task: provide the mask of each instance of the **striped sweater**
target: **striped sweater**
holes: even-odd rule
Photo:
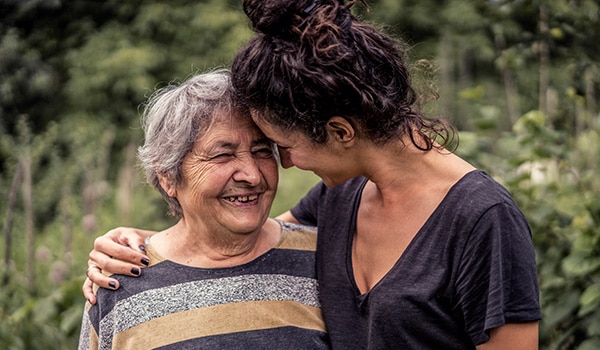
[[[282,239],[276,247],[251,262],[231,268],[205,269],[186,266],[162,259],[149,244],[147,248],[150,265],[139,278],[113,275],[122,285],[116,292],[100,288],[97,293],[97,303],[92,306],[87,302],[83,318],[79,349],[277,349],[329,349],[328,340],[318,298],[315,264],[316,232],[306,227],[283,223]]]

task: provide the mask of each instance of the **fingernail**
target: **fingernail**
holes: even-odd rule
[[[110,281],[108,284],[112,289],[116,289],[116,283],[114,281]]]
[[[139,275],[140,273],[140,272],[139,268],[135,267],[131,269],[131,273],[135,275]]]
[[[147,266],[149,265],[149,259],[147,258],[142,258],[141,261],[141,263]]]
[[[145,246],[144,245],[140,245],[138,248],[142,251],[145,252],[146,250],[145,251]]]

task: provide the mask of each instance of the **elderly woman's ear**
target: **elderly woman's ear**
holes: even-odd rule
[[[163,190],[168,196],[172,197],[176,197],[177,194],[175,181],[169,176],[158,175],[158,179],[161,186]]]

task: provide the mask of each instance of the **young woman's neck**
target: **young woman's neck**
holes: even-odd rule
[[[475,168],[457,156],[447,150],[433,149],[429,151],[423,151],[414,146],[410,140],[406,140],[404,143],[400,141],[379,146],[370,147],[364,151],[369,153],[362,156],[369,160],[365,164],[365,176],[374,184],[383,201],[395,202],[399,198],[421,191],[425,191],[433,186],[448,186],[454,183],[467,173]]]

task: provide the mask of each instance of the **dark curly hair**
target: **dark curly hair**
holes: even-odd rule
[[[232,66],[232,82],[238,99],[247,107],[257,112],[258,117],[285,130],[300,130],[316,143],[327,142],[325,124],[331,116],[345,117],[357,130],[359,134],[377,143],[382,143],[408,135],[416,146],[424,151],[436,147],[434,140],[445,146],[453,137],[453,128],[444,120],[426,118],[413,107],[417,97],[410,83],[410,78],[404,57],[408,47],[402,42],[394,39],[375,26],[358,20],[349,9],[356,1],[332,0],[244,0],[243,7],[251,22],[256,35],[234,58]]]

